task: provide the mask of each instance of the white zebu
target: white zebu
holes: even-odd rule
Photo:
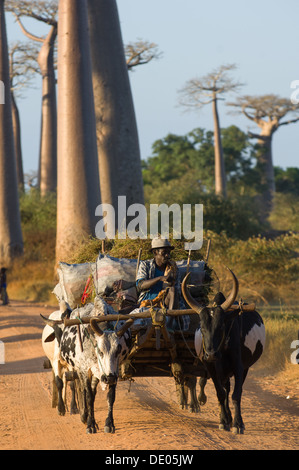
[[[81,410],[81,420],[87,424],[87,433],[96,433],[96,425],[94,417],[94,401],[98,382],[104,391],[108,386],[108,414],[104,428],[104,432],[114,432],[113,407],[120,359],[124,358],[130,347],[131,339],[129,328],[133,321],[121,322],[117,324],[118,329],[114,330],[113,325],[105,324],[100,328],[96,320],[97,316],[116,312],[108,306],[103,299],[97,297],[94,304],[74,310],[70,315],[70,319],[76,319],[90,316],[90,323],[64,327],[60,338],[56,336],[52,365],[58,390],[58,414],[65,414],[65,409],[62,395],[63,385],[62,376],[63,368],[75,371],[79,379],[82,396],[83,406]],[[56,324],[51,320],[47,323],[55,329]]]

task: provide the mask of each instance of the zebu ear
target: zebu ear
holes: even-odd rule
[[[129,319],[129,321],[128,319],[124,325],[123,325],[121,329],[116,332],[116,333],[119,338],[124,335],[124,334],[130,327],[133,324],[134,320],[135,319]]]
[[[90,325],[93,331],[96,335],[101,336],[103,335],[103,331],[99,328],[98,323],[96,319],[97,318],[91,318],[90,323]]]
[[[46,343],[51,342],[55,340],[55,333],[54,331],[43,341]]]

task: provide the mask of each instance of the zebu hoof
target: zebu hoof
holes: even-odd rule
[[[97,433],[97,431],[95,426],[89,426],[88,428],[87,426],[86,433],[89,434],[93,434]]]
[[[239,426],[236,426],[232,427],[232,433],[236,435],[239,434],[244,434],[245,427],[244,426],[238,427]]]
[[[104,432],[107,433],[115,433],[115,427],[113,426],[105,426],[104,428]]]
[[[199,395],[198,398],[199,403],[202,407],[203,406],[206,404],[207,400],[207,396],[205,395]]]
[[[198,406],[190,406],[189,411],[191,413],[200,413],[200,407]]]
[[[230,430],[230,425],[228,424],[220,423],[219,426],[219,430],[231,431]]]

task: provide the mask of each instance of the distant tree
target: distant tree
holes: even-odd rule
[[[161,57],[162,53],[158,51],[158,47],[157,44],[142,40],[137,40],[139,41],[128,43],[125,47],[125,53],[127,66],[129,70],[133,70],[135,66],[146,64],[153,60],[153,59],[157,59]]]
[[[272,154],[272,142],[273,134],[282,126],[297,122],[299,119],[299,106],[291,103],[290,98],[282,98],[273,94],[268,95],[252,96],[247,95],[237,98],[235,102],[228,103],[228,105],[236,108],[238,113],[242,113],[250,120],[256,124],[261,130],[260,134],[249,132],[250,137],[257,139],[257,156],[260,169],[262,176],[262,182],[260,202],[262,206],[262,219],[266,220],[272,208],[272,202],[275,189],[275,181]],[[282,120],[289,114],[294,117],[287,120]]]
[[[42,44],[37,59],[42,77],[42,115],[39,166],[39,186],[42,195],[56,190],[57,182],[57,120],[56,97],[56,81],[54,65],[54,46],[57,35],[57,18],[58,0],[6,0],[6,11],[10,12],[15,16],[18,23],[25,36],[32,40]],[[25,17],[31,18],[50,26],[50,29],[46,37],[40,37],[33,34],[26,29],[21,19]]]
[[[112,204],[117,216],[118,196],[123,195],[127,197],[127,205],[144,202],[140,152],[136,120],[121,32],[116,0],[88,0],[89,26],[92,62],[92,73],[95,107],[100,180],[102,202]]]
[[[152,187],[154,191],[164,188],[164,184],[173,181],[180,187],[186,183],[186,179],[193,181],[189,189],[193,189],[202,193],[213,192],[214,184],[213,172],[214,166],[214,149],[213,132],[198,128],[183,136],[171,134],[162,139],[155,141],[152,147],[153,154],[143,164],[143,172],[144,184]],[[237,193],[244,192],[244,185],[248,189],[252,184],[252,173],[254,173],[254,151],[247,135],[234,125],[220,130],[221,134],[226,171],[226,176],[230,193]]]
[[[57,197],[57,225],[56,248],[56,261],[66,261],[82,241],[90,236],[95,235],[95,228],[96,224],[95,209],[101,201],[100,196],[95,119],[89,37],[88,31],[87,5],[85,0],[59,0],[58,50],[58,174]]]
[[[284,169],[280,167],[274,167],[275,181],[276,190],[277,192],[293,194],[299,196],[299,168],[295,167],[291,167]]]
[[[183,89],[179,92],[181,97],[179,103],[187,108],[200,109],[203,105],[212,104],[214,124],[214,137],[215,159],[215,194],[226,198],[227,193],[225,171],[225,165],[223,155],[218,108],[217,104],[218,100],[223,99],[222,96],[227,93],[236,91],[240,88],[241,84],[232,80],[228,73],[236,69],[236,64],[223,65],[202,78],[195,78],[188,81]]]
[[[20,214],[18,192],[18,187],[16,167],[16,161],[13,130],[9,65],[8,51],[4,5],[4,0],[0,0],[0,79],[4,86],[4,94],[5,102],[0,104],[0,263],[2,266],[6,264],[9,265],[15,257],[22,255],[23,251],[23,239],[22,235]]]

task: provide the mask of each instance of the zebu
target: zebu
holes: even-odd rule
[[[255,311],[247,311],[239,315],[239,309],[229,311],[236,298],[238,291],[238,280],[230,269],[233,282],[233,288],[229,296],[221,305],[214,307],[201,307],[191,296],[186,286],[188,275],[182,282],[182,293],[189,306],[199,314],[200,326],[195,333],[195,348],[198,355],[204,364],[213,381],[221,408],[219,428],[229,430],[232,422],[232,432],[237,433],[243,433],[245,428],[241,414],[241,405],[242,387],[249,369],[260,357],[263,351],[265,343],[265,328],[261,316]],[[232,399],[235,412],[233,421],[229,407],[230,377],[234,376],[235,384]]]
[[[131,338],[129,328],[133,321],[119,322],[119,329],[115,330],[109,325],[99,328],[97,320],[97,315],[107,313],[107,305],[101,298],[97,298],[97,304],[89,313],[89,323],[80,323],[80,309],[74,310],[69,318],[76,325],[64,327],[60,340],[56,338],[60,348],[55,351],[55,358],[52,364],[59,395],[58,408],[59,414],[65,414],[65,409],[62,396],[63,384],[61,374],[63,366],[75,372],[79,379],[83,405],[80,411],[82,422],[87,424],[87,433],[96,433],[97,427],[94,417],[94,403],[98,382],[104,391],[108,386],[108,414],[103,431],[113,433],[115,429],[113,417],[113,406],[115,399],[115,393],[118,374],[119,360],[124,358],[129,349]],[[85,309],[83,316],[87,317]],[[53,321],[50,321],[50,326],[53,326]]]

